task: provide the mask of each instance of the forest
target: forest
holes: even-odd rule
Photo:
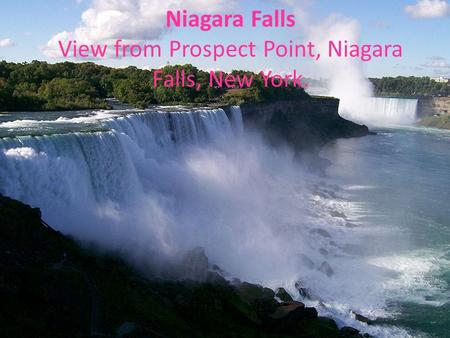
[[[371,84],[373,84],[375,96],[404,97],[418,98],[423,97],[445,97],[450,96],[450,83],[443,83],[435,81],[429,77],[406,77],[400,76],[397,77],[370,78]]]
[[[33,61],[29,63],[12,63],[0,61],[0,111],[31,111],[54,110],[109,109],[105,99],[114,97],[120,101],[142,109],[150,104],[208,104],[212,103],[229,104],[240,104],[244,102],[252,102],[256,103],[279,99],[303,99],[309,97],[303,89],[292,86],[279,88],[265,87],[262,77],[258,74],[244,71],[231,71],[236,75],[253,75],[254,80],[251,88],[236,90],[228,90],[209,86],[209,73],[201,70],[189,64],[183,65],[168,65],[162,68],[163,74],[175,74],[177,70],[183,69],[186,74],[193,74],[197,82],[202,84],[200,91],[193,88],[181,87],[167,88],[161,83],[155,88],[153,84],[153,70],[146,70],[131,66],[124,68],[112,68],[88,62],[82,63],[75,63],[67,62],[52,64],[40,61]]]

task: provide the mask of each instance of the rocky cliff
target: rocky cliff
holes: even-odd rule
[[[450,97],[431,97],[427,98],[422,98],[418,100],[418,109],[417,111],[418,117],[432,116],[435,115],[450,114]]]
[[[317,337],[363,337],[355,329],[348,327],[338,329],[334,320],[319,317],[316,310],[294,300],[283,290],[273,291],[258,285],[237,281],[229,283],[218,274],[211,271],[207,273],[205,282],[151,279],[141,271],[137,271],[115,255],[102,253],[82,246],[53,229],[41,220],[39,210],[0,195],[0,325],[3,337],[135,337]],[[202,254],[201,250],[195,250],[195,254]],[[277,302],[275,296],[283,300]]]
[[[368,135],[369,131],[367,127],[347,120],[338,115],[339,100],[334,98],[318,97],[313,97],[307,100],[289,101],[280,101],[268,103],[256,104],[245,104],[241,106],[244,123],[247,128],[255,128],[262,131],[272,144],[282,143],[286,143],[294,147],[296,151],[309,150],[314,150],[319,148],[326,143],[337,138],[341,138],[358,137]]]
[[[431,97],[429,98],[425,98],[419,99],[418,104],[418,116],[420,119],[419,124],[424,126],[445,129],[450,129],[450,97]]]

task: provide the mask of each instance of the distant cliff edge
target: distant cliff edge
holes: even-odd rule
[[[317,150],[326,143],[335,139],[340,138],[360,137],[370,134],[368,127],[364,125],[360,125],[343,118],[338,114],[339,100],[335,98],[321,97],[313,97],[306,100],[294,100],[278,101],[266,103],[254,103],[241,105],[244,124],[247,128],[254,128],[262,131],[272,144],[286,143],[292,146],[296,151],[313,150]],[[225,111],[229,113],[229,107],[224,107]]]
[[[424,126],[436,128],[446,129],[450,129],[450,97],[431,97],[427,98],[422,98],[418,100],[418,104],[417,115],[420,119],[419,124]]]

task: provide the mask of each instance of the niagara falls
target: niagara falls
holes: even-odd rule
[[[6,0],[1,3],[0,52],[0,336],[14,338],[449,338],[450,330],[450,47],[448,43],[450,0],[361,1],[221,0],[49,0],[46,4]]]

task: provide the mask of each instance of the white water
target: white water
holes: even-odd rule
[[[372,97],[370,98],[363,98],[359,100],[357,105],[350,110],[344,110],[341,112],[343,116],[353,120],[362,122],[371,125],[381,126],[396,125],[410,125],[416,122],[417,118],[417,109],[418,99],[378,98]]]
[[[233,107],[230,120],[222,109],[209,110],[158,112],[136,112],[121,115],[104,113],[95,116],[39,121],[28,118],[25,126],[19,121],[0,123],[0,130],[6,127],[9,135],[42,125],[79,124],[96,122],[94,127],[105,131],[57,133],[51,135],[6,137],[0,138],[0,192],[41,208],[46,221],[62,231],[113,249],[118,249],[139,264],[157,268],[195,246],[203,246],[209,258],[232,276],[276,287],[283,285],[295,295],[294,283],[300,281],[313,295],[312,303],[324,314],[331,314],[346,323],[383,336],[397,335],[404,337],[406,332],[391,328],[369,327],[354,320],[349,311],[353,310],[371,317],[387,315],[383,282],[389,279],[389,273],[381,264],[375,265],[353,250],[363,245],[363,237],[390,231],[382,228],[367,228],[358,219],[365,208],[346,199],[346,190],[325,182],[302,169],[289,150],[274,149],[265,145],[259,136],[243,130],[240,108]],[[328,277],[321,266],[328,263],[333,273]]]

